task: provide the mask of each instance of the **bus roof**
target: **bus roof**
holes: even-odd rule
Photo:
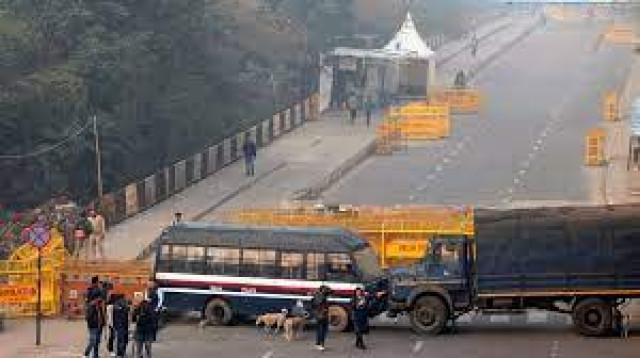
[[[266,227],[243,226],[212,223],[185,223],[168,227],[162,234],[162,244],[210,246],[222,246],[263,249],[294,250],[320,252],[345,253],[360,249],[368,245],[366,241],[349,231],[338,228]]]

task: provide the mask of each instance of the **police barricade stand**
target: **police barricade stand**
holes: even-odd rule
[[[132,300],[143,298],[147,287],[147,283],[151,274],[151,269],[146,262],[134,261],[126,262],[104,261],[69,261],[62,270],[61,281],[61,296],[63,313],[68,319],[79,318],[84,315],[85,293],[93,276],[98,276],[101,282],[109,282],[112,286],[111,292],[125,295],[128,300]]]
[[[605,121],[617,121],[620,119],[619,112],[619,106],[618,97],[615,92],[608,92],[604,99],[603,108],[604,117]]]
[[[391,112],[391,115],[399,117],[399,127],[403,138],[410,141],[415,140],[433,140],[450,136],[450,113],[448,104],[433,105],[429,105],[422,103],[411,103]]]
[[[633,44],[635,37],[634,31],[631,27],[622,25],[614,25],[608,29],[605,33],[604,37],[607,42],[614,44],[619,44],[623,45],[628,44]]]
[[[428,103],[432,105],[439,105],[446,104],[449,106],[451,114],[472,114],[479,113],[482,108],[482,98],[480,93],[477,89],[457,88],[441,89],[435,88],[430,90],[428,99]]]
[[[584,164],[587,166],[600,166],[604,165],[606,161],[605,154],[605,147],[606,133],[604,129],[600,128],[594,128],[588,132],[585,138],[585,143]]]

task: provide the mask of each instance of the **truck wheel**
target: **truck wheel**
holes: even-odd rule
[[[440,298],[433,296],[425,296],[420,298],[415,302],[411,311],[410,312],[410,321],[413,329],[416,333],[423,334],[431,334],[435,335],[440,333],[445,329],[448,314],[448,310],[444,302]]]
[[[332,305],[328,307],[329,331],[342,332],[346,331],[349,327],[350,320],[349,319],[349,315],[347,311],[344,307],[336,305]]]
[[[221,299],[213,299],[209,301],[205,309],[205,317],[207,324],[214,325],[222,326],[231,324],[233,317],[233,312],[229,304],[225,301]]]
[[[580,302],[574,307],[572,314],[573,322],[576,329],[580,334],[587,336],[602,336],[607,334],[611,331],[612,325],[612,309],[611,305],[599,299],[587,299]]]

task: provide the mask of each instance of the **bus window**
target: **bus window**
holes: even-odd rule
[[[157,263],[157,270],[160,271],[170,271],[171,263],[171,245],[162,245],[159,259]]]
[[[303,253],[281,252],[280,266],[281,278],[292,279],[303,279]]]
[[[208,270],[210,274],[217,275],[238,275],[239,272],[240,250],[235,248],[229,248],[209,247],[207,251],[208,261]]]
[[[276,252],[272,250],[262,250],[246,249],[242,251],[241,276],[250,277],[276,277]]]
[[[308,280],[325,280],[325,258],[324,254],[312,253],[307,253],[307,263],[306,272]]]
[[[348,254],[327,254],[327,280],[334,281],[350,281],[354,278],[352,262]]]
[[[197,246],[190,246],[174,245],[172,249],[172,272],[178,272],[195,273],[197,274],[204,273],[205,248]]]

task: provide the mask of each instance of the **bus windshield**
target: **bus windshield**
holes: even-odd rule
[[[378,263],[378,258],[372,247],[366,247],[362,249],[354,252],[354,257],[358,267],[366,281],[377,278],[382,276],[383,272]]]

